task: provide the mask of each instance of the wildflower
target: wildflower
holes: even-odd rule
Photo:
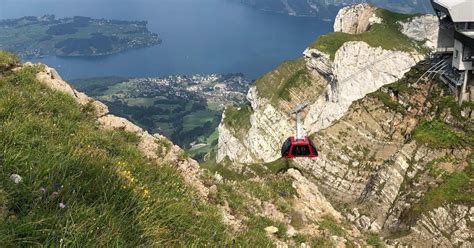
[[[60,209],[63,209],[67,206],[62,202],[60,202],[58,206]]]
[[[16,184],[20,183],[22,181],[22,177],[20,175],[16,174],[12,174],[10,177],[11,180]]]
[[[46,193],[46,189],[44,187],[40,187],[39,190],[40,193],[45,194]]]
[[[51,195],[52,198],[56,198],[59,194],[58,192],[53,192]]]

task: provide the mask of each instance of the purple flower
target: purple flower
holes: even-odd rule
[[[60,209],[63,209],[67,206],[62,202],[60,202],[58,206]]]
[[[45,194],[46,193],[46,189],[44,187],[40,187],[39,190],[40,193]]]

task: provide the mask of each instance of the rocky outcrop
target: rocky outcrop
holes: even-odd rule
[[[140,139],[138,147],[141,152],[148,158],[157,160],[160,163],[168,163],[175,166],[181,173],[186,183],[195,189],[203,199],[207,199],[209,189],[203,185],[200,179],[201,173],[198,163],[184,155],[184,151],[179,147],[174,145],[163,136],[156,134],[152,135],[145,131],[141,128],[126,119],[109,114],[109,111],[106,105],[89,97],[85,94],[77,91],[64,81],[54,69],[45,65],[41,65],[42,69],[38,72],[36,76],[38,80],[48,87],[66,94],[72,97],[82,107],[92,106],[94,110],[98,125],[103,129],[118,130],[122,130],[136,134]],[[25,64],[26,67],[32,64]]]
[[[293,186],[296,190],[298,194],[298,199],[301,201],[296,201],[293,206],[297,209],[302,210],[307,218],[314,220],[319,219],[325,215],[329,215],[333,216],[336,220],[340,220],[342,217],[340,213],[334,209],[330,202],[326,198],[322,193],[320,193],[317,186],[302,175],[301,173],[294,169],[290,169],[287,173],[294,179]]]
[[[424,45],[432,49],[436,48],[438,39],[439,29],[439,21],[437,17],[432,15],[423,15],[411,19],[409,22],[401,22],[400,24],[402,27],[401,32],[407,36],[414,40],[421,41],[426,41]]]
[[[309,107],[309,111],[304,121],[304,125],[307,130],[312,133],[330,126],[336,120],[343,116],[347,111],[353,102],[362,98],[366,95],[377,90],[384,85],[392,83],[402,78],[409,69],[425,57],[415,53],[411,53],[385,50],[381,48],[374,48],[363,42],[347,42],[337,51],[332,69],[335,80],[327,85],[326,94]]]
[[[330,58],[330,56],[326,54],[315,49],[307,48],[303,53],[304,56],[306,61],[306,65],[308,68],[310,70],[316,74],[318,74],[324,77],[328,82],[332,82],[333,78],[334,80],[334,75],[332,70],[333,64],[333,63]]]
[[[361,4],[345,7],[340,10],[335,20],[334,25],[334,32],[340,32],[352,34],[359,34],[368,31],[371,26],[375,23],[381,23],[382,19],[376,15],[375,10],[376,12],[377,8],[368,4],[363,3],[365,4]]]
[[[410,245],[416,247],[456,247],[467,248],[473,246],[474,232],[474,228],[472,224],[474,220],[474,207],[470,207],[462,205],[447,205],[433,210],[424,215],[417,221],[416,225],[411,228],[411,233],[405,237],[398,240],[389,240],[388,243],[397,246],[406,246]]]

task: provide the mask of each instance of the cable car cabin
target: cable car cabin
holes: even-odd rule
[[[282,157],[285,158],[289,159],[299,157],[306,157],[311,158],[318,157],[318,152],[313,143],[308,137],[304,137],[304,139],[296,139],[293,137],[289,137],[284,143],[281,150]]]

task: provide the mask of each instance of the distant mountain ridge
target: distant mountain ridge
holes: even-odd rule
[[[407,13],[424,13],[433,12],[429,0],[235,0],[247,5],[251,6],[260,10],[285,14],[296,16],[313,16],[318,17],[321,19],[332,19],[336,16],[337,12],[341,7],[358,3],[368,3],[379,7],[398,12]]]

